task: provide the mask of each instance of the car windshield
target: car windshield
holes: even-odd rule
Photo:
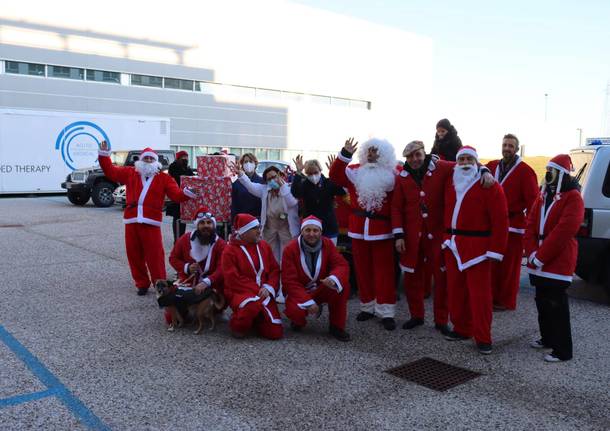
[[[595,150],[574,150],[570,155],[574,168],[574,177],[584,189],[589,175],[592,160],[595,154]]]

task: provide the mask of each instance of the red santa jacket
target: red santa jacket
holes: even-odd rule
[[[160,226],[162,222],[164,201],[166,194],[173,202],[182,202],[196,196],[187,190],[181,191],[174,179],[166,173],[160,172],[146,180],[132,167],[120,167],[114,166],[107,152],[99,151],[99,163],[105,175],[112,181],[126,185],[126,207],[124,211],[124,224],[141,223]]]
[[[305,260],[305,256],[300,245],[301,236],[294,239],[285,247],[282,258],[282,265],[281,278],[283,291],[287,298],[295,299],[298,306],[303,309],[314,304],[311,294],[321,285],[320,280],[330,277],[335,283],[339,293],[349,288],[349,264],[341,255],[332,241],[326,237],[322,237],[323,244],[317,259],[315,273],[311,274]]]
[[[282,324],[277,307],[267,307],[270,301],[274,301],[280,278],[280,269],[271,248],[266,242],[261,240],[256,244],[247,244],[233,237],[224,249],[221,263],[224,279],[224,293],[230,306],[234,310],[242,308],[250,302],[257,301],[261,299],[258,295],[260,289],[265,288],[270,292],[270,296],[262,303],[274,324]]]
[[[435,157],[429,162],[427,172],[420,186],[405,169],[397,176],[394,188],[391,208],[393,234],[404,234],[405,250],[400,256],[400,264],[403,271],[414,273],[417,264],[420,246],[420,242],[423,238],[434,241],[439,248],[444,235],[444,204],[445,184],[452,175],[455,162],[442,161]]]
[[[506,199],[501,186],[497,183],[485,190],[480,183],[480,172],[476,177],[475,181],[458,196],[455,190],[452,177],[446,184],[445,195],[444,220],[446,229],[444,239],[443,247],[451,250],[456,259],[458,268],[462,271],[489,258],[502,260],[506,245],[508,234],[508,216]]]
[[[525,234],[526,218],[525,213],[529,210],[539,194],[539,189],[536,175],[532,168],[524,162],[519,156],[513,167],[508,172],[500,182],[499,177],[499,160],[490,161],[487,165],[495,179],[502,185],[507,202],[509,217],[509,231],[514,233],[521,234]]]
[[[351,159],[347,159],[340,154],[330,167],[329,173],[329,177],[332,181],[348,190],[350,198],[351,214],[349,215],[348,230],[348,236],[355,239],[374,240],[380,240],[393,238],[391,224],[391,209],[392,191],[388,191],[381,208],[369,216],[365,215],[366,209],[361,206],[358,201],[358,195],[353,180],[355,174],[360,164],[348,165]]]
[[[560,193],[545,211],[545,197],[541,194],[535,201],[528,215],[527,226],[524,238],[524,246],[527,256],[529,256],[527,269],[528,273],[548,278],[567,281],[572,281],[572,276],[575,269],[578,251],[578,245],[575,236],[584,218],[584,204],[580,192],[576,189]]]
[[[197,239],[191,239],[192,233],[188,231],[177,240],[172,249],[169,259],[171,266],[177,271],[180,282],[189,278],[188,271],[188,266],[194,263],[198,263],[202,271],[199,280],[193,280],[193,284],[203,281],[213,288],[222,291],[223,285],[223,275],[221,263],[222,254],[227,243],[221,238],[217,236],[215,240],[210,246],[206,256],[204,253],[203,247]]]

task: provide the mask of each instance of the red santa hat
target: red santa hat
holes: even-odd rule
[[[307,226],[315,226],[322,230],[322,221],[316,217],[312,215],[307,217],[302,220],[301,226],[301,230],[302,230]]]
[[[181,150],[183,151],[178,151],[176,154],[176,159],[179,159],[185,156],[188,157],[188,155],[187,151]]]
[[[463,147],[459,149],[456,155],[456,161],[460,156],[465,155],[469,155],[473,157],[478,161],[478,156],[477,152],[475,148],[471,146],[463,146]]]
[[[256,227],[260,225],[260,223],[257,218],[249,214],[241,213],[236,215],[234,222],[235,232],[236,230],[237,235],[241,235],[251,229]]]
[[[195,215],[194,225],[197,227],[199,223],[203,220],[208,219],[212,221],[215,228],[217,223],[215,218],[212,213],[210,213],[208,209],[205,207],[200,207]]]
[[[566,154],[560,154],[552,158],[548,163],[546,167],[551,167],[556,169],[563,173],[568,174],[574,170],[570,156]]]
[[[157,153],[153,150],[150,148],[148,147],[143,150],[142,151],[140,155],[140,160],[141,160],[145,157],[150,157],[154,158],[155,161],[158,161],[158,157]]]

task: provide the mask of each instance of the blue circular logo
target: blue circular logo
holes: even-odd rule
[[[68,167],[72,170],[95,165],[97,161],[99,145],[104,139],[108,144],[109,148],[111,148],[110,140],[104,130],[96,124],[88,121],[77,121],[66,126],[59,134],[56,140],[55,149],[60,151],[63,160]]]

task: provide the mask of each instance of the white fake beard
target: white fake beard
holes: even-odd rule
[[[156,175],[160,170],[162,166],[159,162],[148,163],[141,160],[135,161],[135,170],[139,173],[145,177],[150,177]]]
[[[395,180],[395,175],[393,170],[382,167],[374,163],[366,163],[357,169],[354,181],[355,186],[358,196],[358,202],[366,211],[372,211],[381,209],[384,200],[388,191],[392,191]]]
[[[453,178],[453,182],[455,190],[459,194],[463,192],[466,189],[476,180],[477,172],[475,165],[465,165],[464,166],[456,165],[454,169]],[[463,168],[467,166],[470,168],[468,170]]]

